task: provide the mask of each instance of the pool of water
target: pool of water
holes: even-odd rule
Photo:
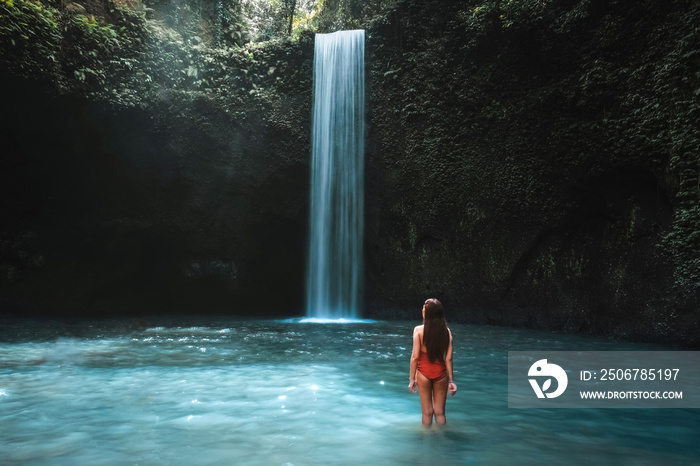
[[[360,322],[333,324],[291,321],[245,321],[192,318],[175,320],[51,321],[3,320],[0,335],[0,464],[281,465],[368,464],[405,465],[557,464],[674,465],[700,464],[700,410],[664,409],[511,409],[507,407],[507,350],[659,350],[663,347],[491,326],[450,325],[454,338],[454,375],[460,391],[447,401],[447,427],[422,429],[419,396],[407,391],[412,329],[418,322]]]

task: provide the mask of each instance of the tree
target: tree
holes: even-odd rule
[[[296,0],[285,0],[286,5],[287,3],[287,8],[289,12],[289,18],[288,25],[289,23],[288,31],[288,35],[291,36],[292,34],[293,23],[295,10],[297,2]]]

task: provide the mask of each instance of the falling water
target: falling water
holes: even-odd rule
[[[329,319],[353,318],[357,316],[362,272],[363,216],[364,99],[364,30],[316,34],[313,77],[314,85],[310,233],[310,241],[307,288],[307,317]]]

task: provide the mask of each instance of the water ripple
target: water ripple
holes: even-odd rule
[[[692,410],[516,410],[507,408],[507,350],[568,350],[659,349],[654,346],[514,329],[460,325],[450,325],[455,339],[455,376],[461,391],[447,402],[448,428],[438,432],[421,430],[419,397],[406,391],[413,322],[385,322],[326,325],[285,321],[191,322],[153,325],[127,321],[55,325],[50,328],[37,321],[14,321],[0,330],[0,456],[5,464],[398,464],[511,464],[514,457],[522,463],[573,464],[698,464],[700,449],[695,441],[700,414]]]

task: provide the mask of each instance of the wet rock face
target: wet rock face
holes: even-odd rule
[[[443,300],[450,320],[612,335],[627,338],[697,345],[700,340],[698,273],[697,156],[700,139],[695,93],[696,54],[687,35],[700,16],[697,3],[621,2],[540,2],[541,11],[509,9],[503,17],[465,2],[400,2],[367,27],[368,96],[365,211],[365,316],[419,319],[421,303],[430,296]],[[311,113],[312,38],[249,49],[207,48],[166,28],[175,19],[158,10],[159,23],[129,23],[139,38],[90,63],[91,70],[114,69],[98,79],[77,75],[66,65],[39,68],[39,72],[62,73],[60,89],[2,75],[0,186],[0,312],[113,314],[161,312],[298,313],[303,309],[307,239]],[[92,12],[98,2],[80,2]],[[56,76],[40,75],[45,84]],[[16,62],[8,70],[24,69]]]
[[[698,285],[686,270],[698,253],[690,228],[679,234],[678,219],[698,219],[684,199],[698,194],[679,194],[679,182],[668,170],[682,159],[694,167],[698,164],[691,155],[672,157],[673,137],[662,128],[669,115],[655,113],[668,80],[652,81],[667,66],[688,77],[686,65],[655,62],[664,46],[653,38],[661,32],[676,37],[693,14],[673,8],[646,12],[652,4],[585,10],[554,7],[537,18],[506,26],[500,23],[481,37],[469,31],[479,31],[478,15],[459,5],[448,5],[433,17],[443,34],[436,38],[404,26],[412,18],[428,12],[420,2],[403,4],[370,34],[371,119],[367,154],[367,313],[419,319],[421,303],[430,296],[442,299],[452,320],[611,335],[627,338],[698,345],[700,336]],[[697,136],[698,117],[691,110],[674,122]],[[690,96],[693,91],[673,79],[676,94]],[[623,33],[635,36],[634,44],[617,36]],[[612,79],[629,72],[637,78]]]
[[[278,125],[260,125],[261,117],[252,110],[244,121],[233,121],[217,103],[200,100],[144,110],[110,110],[81,99],[30,100],[31,88],[17,88],[18,99],[10,104],[16,117],[3,128],[3,140],[8,141],[3,164],[4,225],[0,254],[0,293],[15,310],[93,315],[164,312],[297,313],[302,306],[308,206],[308,160],[305,151],[287,152],[281,142],[300,144],[295,138]],[[31,136],[39,128],[46,128],[41,138]],[[297,104],[308,105],[302,95]]]
[[[367,238],[369,248],[368,285],[373,291],[397,307],[414,308],[414,319],[425,296],[438,296],[452,309],[451,319],[461,321],[590,332],[640,338],[658,330],[649,324],[665,319],[657,311],[670,305],[669,292],[673,287],[673,265],[668,253],[660,245],[664,229],[671,223],[672,209],[667,193],[659,187],[658,180],[647,172],[630,169],[604,176],[585,178],[571,185],[550,185],[547,189],[557,193],[557,198],[539,200],[554,202],[547,212],[542,205],[533,204],[532,209],[503,209],[495,206],[486,213],[473,206],[492,202],[477,191],[472,193],[473,201],[463,206],[456,205],[448,212],[417,211],[424,221],[406,222],[404,214],[380,218],[378,213]],[[382,304],[370,306],[379,315]]]
[[[18,12],[27,17],[38,47],[4,48],[0,56],[0,89],[3,93],[0,135],[4,147],[0,173],[0,216],[0,313],[22,313],[106,315],[175,312],[223,312],[235,314],[296,314],[303,306],[309,183],[312,37],[235,47],[248,41],[231,28],[236,11],[232,2],[223,14],[213,2],[147,2],[88,0],[81,2],[56,2],[44,10]],[[19,21],[13,33],[23,32]]]

